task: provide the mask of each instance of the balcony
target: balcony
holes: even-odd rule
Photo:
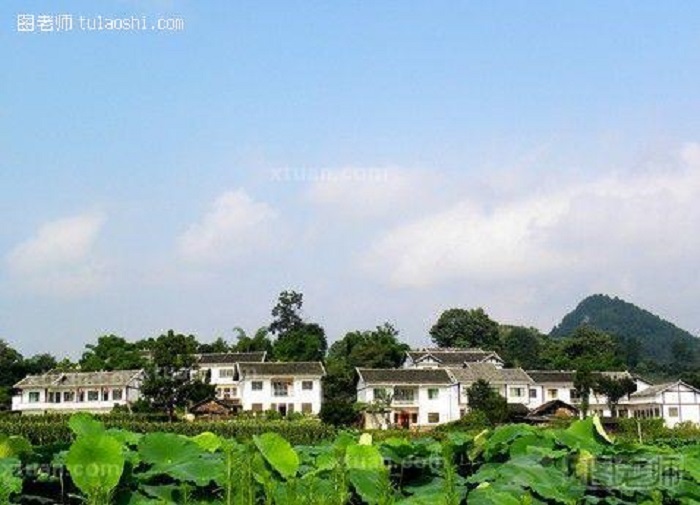
[[[75,411],[109,411],[116,405],[124,405],[128,402],[124,400],[95,401],[51,403],[47,402],[29,402],[23,401],[22,397],[16,396],[12,398],[12,410],[21,412],[44,411],[70,412]]]
[[[392,399],[392,405],[400,406],[404,406],[417,405],[418,401],[418,393],[417,389],[399,388],[395,388]]]

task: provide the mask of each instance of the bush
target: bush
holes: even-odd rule
[[[492,424],[487,414],[480,410],[472,410],[460,419],[456,421],[444,424],[437,427],[433,431],[436,433],[444,433],[454,431],[465,431],[469,432],[480,431],[492,427]]]
[[[266,432],[272,432],[282,435],[293,444],[304,445],[316,444],[333,438],[337,432],[334,428],[314,419],[290,420],[263,420],[259,419],[222,421],[168,422],[142,420],[138,418],[114,418],[110,416],[99,416],[107,428],[115,428],[139,433],[162,432],[181,434],[190,436],[209,431],[224,437],[240,440],[246,440]],[[11,420],[7,418],[0,419],[0,433],[23,436],[35,445],[42,445],[68,443],[74,439],[68,424],[68,416],[14,416]]]

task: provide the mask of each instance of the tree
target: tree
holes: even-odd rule
[[[489,318],[482,308],[468,310],[457,308],[453,308],[443,312],[430,330],[430,334],[434,343],[440,347],[479,347],[490,350],[494,350],[498,347],[499,328],[497,323]]]
[[[242,328],[238,327],[234,328],[234,331],[237,332],[237,342],[232,347],[232,352],[267,352],[270,356],[272,353],[273,343],[269,336],[268,330],[268,326],[263,326],[256,331],[252,338]]]
[[[587,417],[590,401],[590,393],[595,388],[597,383],[595,378],[589,369],[584,367],[576,370],[573,383],[575,389],[581,399],[581,409],[583,417]]]
[[[0,410],[9,408],[11,401],[11,394],[12,388],[18,381],[22,379],[24,373],[23,364],[23,359],[22,355],[3,340],[0,339]]]
[[[607,399],[607,404],[612,416],[617,418],[617,405],[622,398],[631,394],[636,391],[636,384],[630,377],[615,378],[605,375],[598,376],[597,382],[593,390],[597,394],[605,395]]]
[[[212,343],[205,343],[199,344],[198,353],[228,353],[231,349],[227,342],[221,337],[219,337]]]
[[[140,351],[135,344],[128,342],[123,338],[112,334],[100,336],[96,344],[88,344],[79,362],[81,371],[103,371],[141,369],[146,365],[146,361]]]
[[[581,326],[575,330],[573,334],[562,343],[561,353],[568,361],[568,367],[575,369],[584,368],[584,369],[605,371],[618,370],[624,367],[623,354],[614,337],[588,326]]]
[[[299,328],[303,324],[303,319],[300,313],[303,305],[303,294],[290,290],[281,292],[278,298],[278,302],[272,310],[272,314],[273,320],[269,327],[269,331],[273,334],[279,336]]]
[[[280,335],[273,345],[273,350],[272,354],[275,359],[281,361],[320,361],[324,359],[327,348],[327,342],[324,329],[319,325],[315,323],[302,323],[294,328],[285,332]]]
[[[152,364],[147,372],[146,378],[142,387],[142,393],[154,408],[166,410],[171,421],[174,417],[175,409],[205,399],[214,395],[214,387],[198,379],[192,380],[188,372],[194,365],[196,360],[194,355],[198,348],[198,343],[194,336],[190,335],[177,334],[171,329],[167,334],[161,335],[152,344]]]
[[[500,326],[501,340],[500,355],[506,362],[511,364],[516,367],[521,367],[527,369],[534,369],[540,366],[541,337],[538,331],[532,328],[516,327],[508,327]]]
[[[48,353],[40,353],[42,354],[37,354],[23,361],[23,375],[40,375],[56,368],[57,364],[55,357]]]
[[[480,379],[471,385],[467,390],[468,400],[468,404],[470,411],[476,411],[483,412],[488,418],[490,423],[495,425],[504,422],[508,416],[508,409],[507,400],[497,392],[493,390],[487,381]]]

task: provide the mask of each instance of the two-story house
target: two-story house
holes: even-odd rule
[[[235,379],[238,385],[238,391],[244,411],[262,412],[269,410],[274,410],[284,415],[296,412],[313,415],[319,414],[322,403],[322,379],[325,375],[325,370],[321,362],[238,362],[236,366],[236,372]]]
[[[642,418],[660,417],[664,419],[667,426],[672,427],[679,423],[685,422],[700,423],[700,390],[682,381],[667,383],[650,386],[631,394],[629,398],[625,400],[624,404],[629,417]]]
[[[378,369],[358,368],[357,401],[366,405],[364,417],[365,427],[369,429],[378,428],[384,429],[389,426],[400,426],[408,428],[428,427],[455,420],[459,418],[458,384],[448,370],[443,368],[422,368]]]
[[[40,375],[29,375],[13,386],[18,391],[12,400],[12,410],[27,414],[41,414],[51,412],[71,412],[82,411],[96,413],[110,412],[115,406],[127,406],[139,399],[141,395],[140,389],[144,378],[144,370],[123,370],[103,372],[50,372]]]
[[[266,357],[266,352],[240,352],[236,353],[209,353],[197,355],[196,358],[197,365],[192,375],[205,379],[215,387],[215,398],[219,400],[225,400],[237,405],[241,404],[240,384],[236,372],[236,364],[240,362],[252,363],[253,362],[264,362]]]

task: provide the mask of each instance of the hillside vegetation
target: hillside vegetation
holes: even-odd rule
[[[555,327],[550,334],[553,337],[564,337],[570,335],[580,326],[589,326],[617,337],[628,347],[637,347],[640,361],[651,361],[668,364],[676,362],[697,362],[700,351],[700,340],[688,332],[650,312],[619,298],[598,294],[586,298]]]

